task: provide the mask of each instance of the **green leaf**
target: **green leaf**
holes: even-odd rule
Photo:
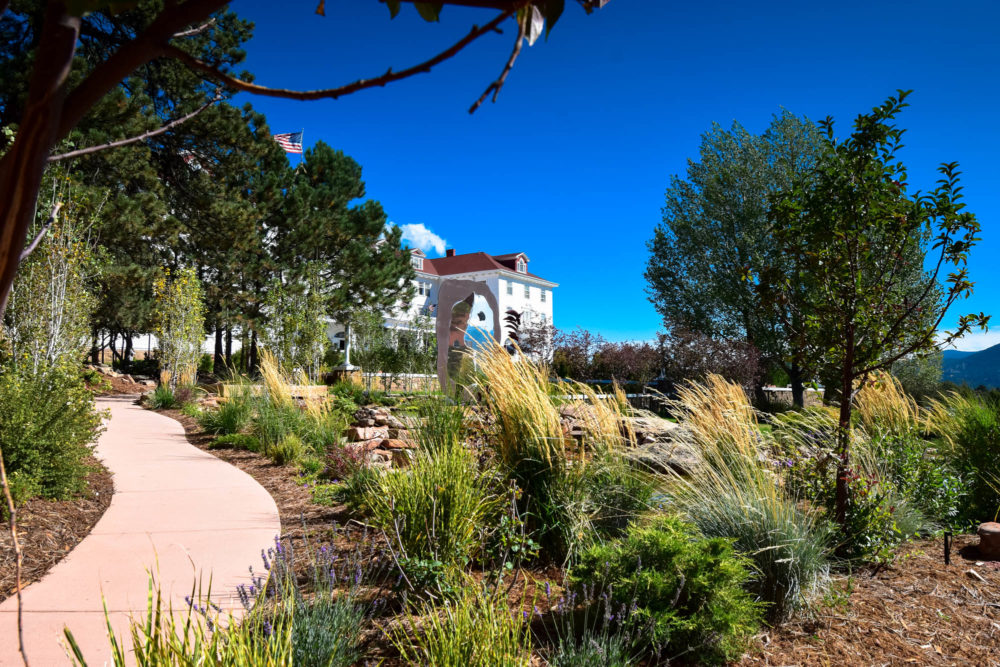
[[[565,0],[546,0],[542,6],[542,13],[546,21],[546,30],[545,35],[547,40],[549,34],[563,12],[565,4]]]
[[[415,2],[414,5],[421,17],[426,21],[431,22],[435,22],[439,21],[439,17],[442,6],[442,3]]]

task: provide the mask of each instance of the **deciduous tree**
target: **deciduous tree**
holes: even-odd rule
[[[825,132],[824,149],[815,169],[791,190],[776,197],[773,203],[774,235],[780,251],[778,258],[795,258],[796,275],[789,277],[786,262],[761,265],[758,289],[763,303],[822,361],[819,372],[838,381],[840,393],[836,519],[843,524],[848,506],[847,470],[851,464],[850,437],[852,406],[857,386],[877,370],[888,370],[893,363],[910,355],[936,349],[935,332],[954,303],[970,295],[973,287],[966,264],[969,252],[978,240],[980,225],[973,214],[964,210],[957,163],[942,164],[937,188],[928,193],[907,193],[907,170],[897,155],[905,131],[894,124],[896,117],[906,105],[907,92],[901,91],[868,113],[857,116],[852,134],[840,141],[835,136],[832,118],[819,123]],[[978,326],[985,327],[989,317],[982,313],[962,315],[944,341],[945,345]]]
[[[768,198],[807,176],[815,164],[823,140],[813,123],[786,112],[774,117],[764,134],[754,135],[736,122],[728,131],[716,124],[703,136],[698,160],[689,160],[686,178],[674,176],[666,192],[662,219],[648,245],[650,255],[645,273],[650,300],[663,318],[667,330],[679,329],[684,339],[693,331],[725,341],[739,339],[759,350],[765,363],[781,366],[790,378],[796,405],[803,405],[803,384],[815,370],[815,363],[784,322],[762,306],[750,268],[766,264],[792,270],[792,258],[782,257],[772,234]]]

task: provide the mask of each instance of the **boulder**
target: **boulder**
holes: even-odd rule
[[[637,445],[647,444],[657,442],[672,442],[678,439],[683,432],[682,426],[674,422],[654,416],[630,417],[631,427],[636,436]]]
[[[417,446],[413,442],[400,439],[385,439],[381,441],[380,446],[382,449],[393,450],[400,450],[413,449]]]
[[[696,450],[690,445],[680,442],[662,442],[658,441],[641,445],[627,453],[628,458],[637,464],[658,473],[664,473],[673,472],[684,475],[691,474],[700,464],[700,459]]]
[[[386,463],[391,464],[393,460],[393,453],[391,452],[380,449],[375,449],[368,453],[368,462],[372,464],[384,464]]]
[[[994,522],[988,522],[981,524],[978,528],[977,533],[980,538],[979,551],[982,556],[993,559],[1000,559],[1000,523]]]
[[[398,449],[392,451],[392,462],[394,467],[400,468],[409,466],[413,459],[414,455],[414,451],[409,449]]]
[[[387,420],[387,426],[392,430],[405,430],[406,426],[398,419],[394,416],[390,415]]]
[[[384,439],[388,437],[388,429],[377,427],[365,427],[353,426],[348,428],[347,433],[347,439],[352,442],[368,441],[374,439]]]
[[[375,426],[382,426],[389,427],[389,416],[381,414],[376,414],[372,421],[373,421]]]

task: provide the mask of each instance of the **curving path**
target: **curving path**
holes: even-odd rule
[[[63,626],[70,627],[91,667],[111,663],[102,600],[102,591],[118,635],[127,637],[129,613],[141,614],[146,610],[148,571],[157,572],[163,595],[171,600],[175,610],[187,607],[183,598],[191,592],[193,582],[201,573],[206,586],[211,575],[214,601],[224,607],[239,608],[234,588],[249,578],[248,565],[260,570],[260,549],[271,544],[280,530],[278,509],[267,491],[244,472],[187,443],[183,428],[177,421],[133,405],[135,396],[100,398],[97,407],[110,410],[111,418],[99,440],[96,454],[113,474],[115,492],[110,506],[93,531],[40,581],[25,588],[25,640],[32,667],[45,667],[71,664],[61,646]],[[0,604],[0,666],[21,665],[16,628],[16,596]]]

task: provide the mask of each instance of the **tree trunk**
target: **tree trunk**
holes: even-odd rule
[[[225,332],[225,359],[227,368],[232,368],[233,361],[232,360],[232,328],[227,326]]]
[[[96,328],[92,330],[91,364],[96,365],[99,363],[98,358],[99,349],[98,345],[99,341],[98,335],[99,336],[98,330]],[[103,342],[103,338],[102,336],[100,342]]]
[[[792,393],[792,401],[793,405],[800,408],[804,408],[804,390],[802,369],[798,364],[793,362],[790,367],[789,372],[789,376]]]
[[[846,353],[841,373],[841,387],[840,408],[838,428],[838,460],[836,490],[835,520],[841,526],[846,525],[847,513],[847,506],[849,498],[848,477],[850,466],[850,443],[852,406],[853,400],[854,328],[848,325],[845,346]]]
[[[225,366],[225,361],[223,355],[223,332],[221,326],[217,320],[215,327],[215,339],[213,363],[213,373],[218,377]]]
[[[111,354],[111,365],[113,366],[117,356],[116,342],[117,340],[117,332],[111,332],[109,339],[109,347]]]
[[[133,344],[131,331],[127,333],[124,336],[123,371],[127,372],[131,370],[130,366],[133,356]]]
[[[255,375],[257,373],[259,364],[258,355],[257,338],[256,331],[252,331],[250,338],[250,343],[248,359],[248,370],[251,375]]]
[[[68,15],[64,2],[53,1],[46,4],[44,22],[32,73],[30,86],[16,138],[9,150],[0,161],[0,318],[4,312],[29,227],[34,217],[37,197],[47,158],[58,134],[67,82],[80,29],[80,18]]]

